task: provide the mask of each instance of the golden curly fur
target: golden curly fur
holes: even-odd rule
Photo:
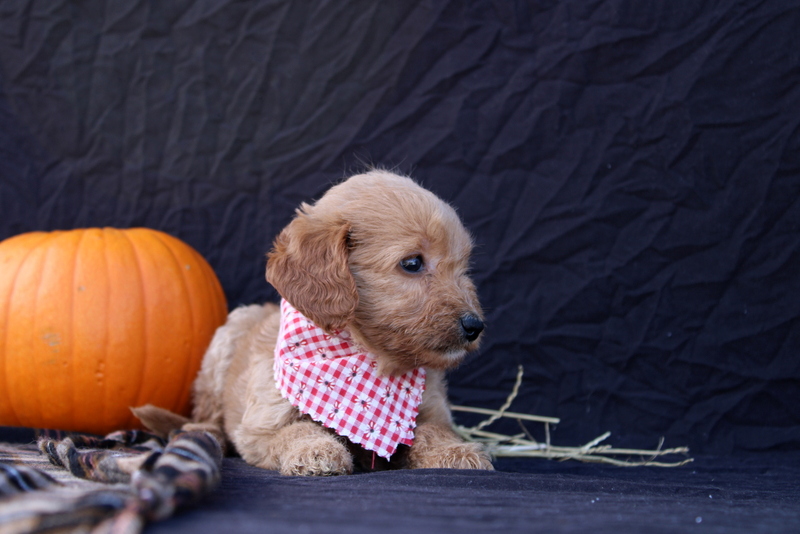
[[[467,273],[472,241],[452,207],[409,179],[380,169],[351,177],[330,189],[315,205],[302,204],[292,222],[278,236],[268,257],[266,279],[298,310],[326,330],[347,328],[357,342],[376,356],[379,373],[400,374],[420,366],[427,368],[427,379],[413,445],[397,450],[389,465],[414,468],[493,468],[486,453],[476,443],[465,443],[454,433],[446,398],[444,371],[457,365],[468,351],[475,349],[483,323],[475,288]],[[249,464],[294,475],[332,475],[352,472],[355,462],[375,457],[302,414],[280,395],[273,377],[273,353],[279,325],[279,309],[273,304],[238,308],[230,313],[227,323],[218,329],[207,352],[194,387],[194,409],[190,423],[151,407],[137,408],[136,413],[151,429],[164,431],[176,426],[209,429],[226,438]],[[404,269],[400,262],[413,257],[422,260],[410,270]]]

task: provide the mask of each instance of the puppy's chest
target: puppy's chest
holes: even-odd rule
[[[419,409],[425,387],[426,372],[421,367],[398,376],[382,376],[377,374],[377,363],[374,356],[355,345],[346,331],[326,333],[284,301],[282,305],[282,321],[275,350],[274,369],[276,385],[284,398],[311,418],[363,447],[388,459],[400,444],[410,445],[413,441]]]

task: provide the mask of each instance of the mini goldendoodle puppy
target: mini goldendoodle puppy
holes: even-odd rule
[[[135,413],[153,430],[177,426],[206,429],[221,435],[252,465],[294,475],[330,475],[351,473],[355,462],[366,468],[385,467],[493,469],[488,456],[476,443],[466,443],[454,433],[446,398],[444,371],[457,365],[476,345],[484,326],[475,288],[467,273],[472,241],[453,208],[409,179],[380,169],[352,177],[330,189],[315,205],[302,204],[293,220],[278,236],[268,257],[266,277],[283,298],[281,305],[248,306],[235,309],[213,338],[194,386],[194,409],[190,423],[151,407],[138,408]]]

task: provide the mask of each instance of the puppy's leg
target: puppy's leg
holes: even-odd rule
[[[446,388],[442,371],[427,369],[426,390],[423,396],[423,401],[420,406],[419,423],[415,430],[415,437],[408,456],[408,467],[413,468],[444,468],[493,470],[489,456],[480,444],[466,442],[457,435],[452,427],[452,421],[446,398]]]
[[[271,358],[260,357],[254,351],[251,364],[241,376],[241,381],[232,385],[231,392],[244,392],[242,409],[239,421],[234,417],[226,417],[227,429],[237,450],[248,463],[267,469],[277,470],[286,475],[331,475],[351,473],[353,468],[353,459],[346,446],[330,431],[305,417],[282,396],[275,385]]]
[[[244,424],[237,430],[235,438],[237,448],[245,461],[255,466],[279,471],[284,475],[323,476],[329,475],[350,474],[353,469],[353,459],[346,446],[331,432],[312,421],[299,420],[281,428],[272,434]]]
[[[493,466],[488,455],[479,444],[465,442],[448,426],[431,423],[422,423],[416,427],[414,442],[409,451],[408,462],[410,468],[443,468],[466,469],[479,469],[492,470]]]

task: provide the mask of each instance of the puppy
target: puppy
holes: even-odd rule
[[[384,467],[493,469],[488,456],[478,444],[465,442],[453,431],[443,372],[459,364],[467,352],[475,349],[484,324],[474,285],[467,274],[472,242],[453,208],[408,178],[381,170],[372,170],[335,185],[315,205],[302,204],[292,222],[279,234],[268,257],[266,277],[282,296],[282,305],[254,305],[235,309],[215,334],[194,385],[194,407],[191,422],[179,421],[185,429],[206,429],[223,436],[249,464],[291,475],[333,475],[353,472],[354,463],[367,468]],[[142,408],[135,411],[150,429],[169,426],[156,409]]]

